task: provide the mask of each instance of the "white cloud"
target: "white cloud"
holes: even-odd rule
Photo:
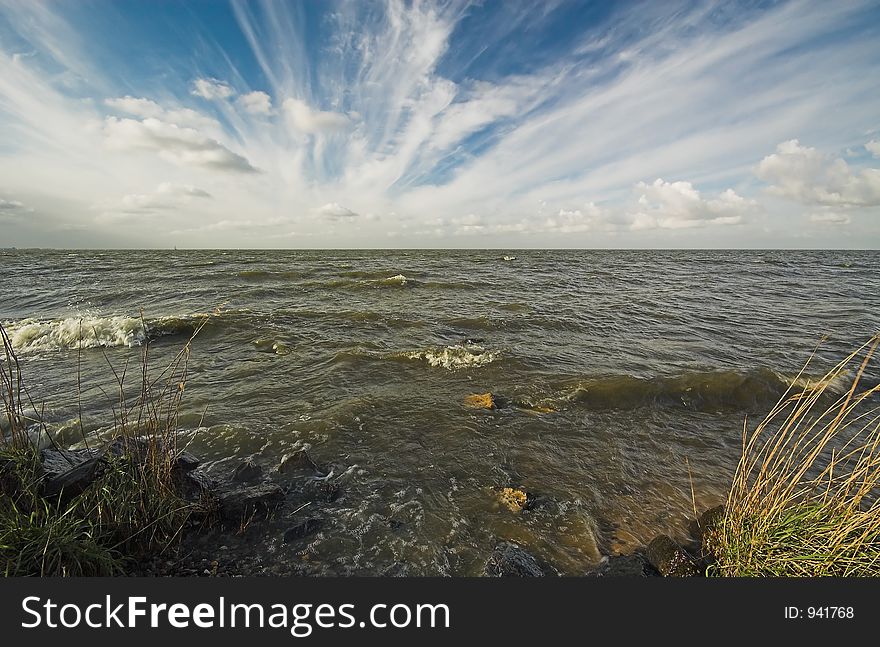
[[[229,98],[234,95],[234,90],[225,82],[210,78],[199,78],[194,81],[191,92],[194,96],[198,96],[207,100],[221,100]]]
[[[208,199],[212,197],[210,193],[191,185],[179,185],[167,182],[159,185],[154,192],[147,194],[127,194],[120,200],[120,207],[127,212],[138,212],[173,209],[190,202],[192,198]]]
[[[113,149],[124,150],[143,150],[156,152],[163,158],[178,164],[232,172],[247,173],[257,172],[247,159],[231,151],[217,141],[203,135],[195,129],[182,127],[151,118],[141,121],[124,118],[109,117],[105,120],[103,130],[107,144]]]
[[[127,95],[120,98],[112,98],[104,100],[104,104],[116,111],[143,118],[156,118],[169,123],[203,130],[220,129],[220,124],[216,120],[197,111],[187,108],[166,109],[150,99],[134,97]]]
[[[336,220],[357,217],[359,214],[343,206],[336,202],[330,202],[317,209],[317,214],[323,217]]]
[[[238,101],[245,111],[254,115],[268,115],[272,113],[272,105],[270,96],[266,93],[261,91],[255,91],[239,96]]]
[[[351,123],[348,117],[340,113],[325,111],[314,109],[301,100],[289,98],[283,102],[283,107],[289,123],[295,129],[306,134],[341,132],[347,129]]]
[[[771,185],[770,190],[776,194],[807,205],[848,207],[880,206],[880,169],[869,168],[854,172],[842,158],[830,158],[814,148],[802,146],[796,138],[779,144],[775,152],[762,160],[755,171],[757,177]]]
[[[876,158],[880,158],[880,141],[872,140],[865,144],[865,148]]]
[[[145,98],[138,98],[127,95],[123,97],[105,99],[104,103],[115,110],[143,118],[158,117],[162,116],[164,112],[163,108],[153,101]]]
[[[810,215],[811,222],[827,225],[849,225],[851,222],[851,218],[848,214],[836,212],[818,212]]]
[[[704,199],[692,183],[687,181],[667,182],[659,178],[650,184],[640,182],[635,186],[640,195],[637,209],[629,215],[633,218],[631,228],[635,230],[659,228],[675,229],[704,226],[708,224],[717,225],[728,225],[741,223],[746,215],[755,209],[757,204],[738,195],[731,189],[727,189],[714,199]]]

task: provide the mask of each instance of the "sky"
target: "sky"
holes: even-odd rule
[[[880,244],[880,3],[854,1],[710,2],[588,2],[266,1],[0,0],[0,247],[245,248],[877,248]]]

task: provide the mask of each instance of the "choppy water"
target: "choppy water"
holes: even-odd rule
[[[195,449],[219,473],[251,453],[269,469],[289,449],[307,444],[315,458],[343,475],[342,497],[321,512],[328,524],[295,551],[271,539],[249,548],[273,560],[304,561],[313,573],[476,574],[499,537],[521,542],[568,574],[583,572],[604,553],[634,546],[663,531],[681,534],[692,507],[688,463],[699,508],[720,502],[738,456],[744,417],[760,418],[796,374],[822,333],[832,335],[818,358],[835,357],[880,329],[880,253],[830,251],[57,251],[0,250],[0,316],[19,351],[32,393],[47,403],[46,416],[63,439],[77,438],[76,367],[81,362],[85,425],[92,430],[110,425],[115,389],[107,364],[137,363],[142,342],[149,337],[157,365],[177,351],[204,315],[210,322],[195,341],[182,424]],[[517,515],[500,506],[494,487],[522,486],[550,503]],[[468,393],[499,393],[515,406],[492,412],[464,407]]]

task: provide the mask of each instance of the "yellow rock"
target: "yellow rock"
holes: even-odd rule
[[[496,407],[495,396],[491,393],[486,393],[482,394],[472,394],[465,397],[464,401],[465,405],[474,408],[495,409]]]
[[[500,490],[499,495],[501,501],[507,508],[513,512],[521,512],[525,506],[527,501],[527,494],[522,490],[506,487]]]

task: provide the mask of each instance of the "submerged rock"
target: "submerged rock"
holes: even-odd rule
[[[324,526],[324,521],[318,518],[306,518],[284,531],[283,536],[284,543],[291,543],[314,534],[321,530]]]
[[[492,577],[542,577],[547,574],[536,558],[521,547],[511,542],[500,542],[495,548],[488,560],[485,569],[485,575]]]
[[[647,559],[664,577],[693,577],[701,574],[692,557],[677,543],[667,535],[660,535],[650,542],[646,550]]]
[[[253,519],[266,518],[284,499],[284,491],[279,485],[269,483],[251,486],[243,486],[221,492],[218,497],[221,516],[225,521],[239,522]]]
[[[660,576],[660,572],[652,566],[645,556],[635,553],[635,554],[604,557],[598,567],[586,573],[586,577],[653,577]]]

